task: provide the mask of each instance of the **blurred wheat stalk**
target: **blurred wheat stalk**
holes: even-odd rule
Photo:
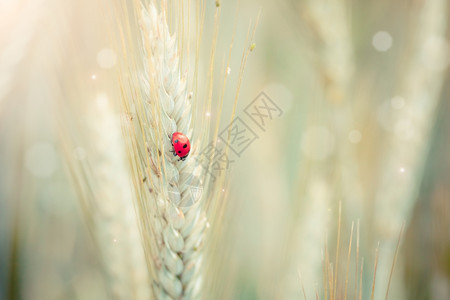
[[[403,221],[409,222],[422,179],[425,160],[429,151],[431,131],[436,118],[436,109],[441,98],[441,91],[446,72],[446,63],[448,52],[446,33],[448,26],[448,1],[442,0],[429,0],[421,2],[418,8],[417,26],[411,39],[410,46],[413,50],[407,59],[405,70],[406,76],[401,77],[395,93],[404,99],[404,109],[398,109],[393,117],[394,126],[386,142],[385,148],[390,150],[385,153],[382,165],[385,169],[379,176],[375,197],[376,210],[374,211],[375,231],[386,244],[380,253],[381,257],[388,260],[392,260],[395,234]],[[380,281],[377,292],[382,295],[386,289],[388,269],[385,265],[380,265]],[[399,171],[402,177],[398,182],[395,178]]]
[[[145,258],[139,233],[138,220],[134,208],[131,175],[127,164],[125,140],[122,134],[119,106],[112,90],[103,89],[87,81],[96,79],[95,75],[89,75],[87,80],[88,66],[81,64],[69,66],[64,59],[56,65],[59,75],[58,84],[53,89],[59,139],[67,167],[81,206],[84,218],[98,251],[98,257],[105,275],[109,297],[117,299],[148,299],[150,295],[149,275],[145,263]],[[75,56],[78,49],[67,42],[65,53],[68,57]]]

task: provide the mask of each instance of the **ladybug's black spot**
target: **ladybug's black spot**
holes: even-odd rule
[[[180,141],[177,139],[176,138],[175,143],[178,143]]]
[[[187,144],[185,144],[184,143],[183,148],[186,148],[187,146]]]
[[[181,151],[178,151],[178,153],[181,153]]]

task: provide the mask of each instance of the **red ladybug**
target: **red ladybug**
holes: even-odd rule
[[[185,160],[188,155],[190,151],[190,142],[186,135],[180,132],[176,132],[172,134],[172,138],[173,154],[179,156],[181,160]]]

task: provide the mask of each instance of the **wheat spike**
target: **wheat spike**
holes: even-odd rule
[[[217,198],[223,197],[222,188],[225,181],[223,172],[216,181],[211,182],[207,166],[200,162],[201,153],[200,148],[207,145],[210,122],[203,118],[198,122],[191,122],[194,104],[200,102],[200,109],[211,108],[215,51],[211,51],[210,68],[206,81],[208,88],[207,98],[197,101],[199,78],[199,59],[206,6],[205,2],[196,2],[194,65],[189,67],[188,39],[184,35],[186,23],[178,16],[184,14],[182,6],[174,6],[163,1],[159,7],[152,4],[148,6],[137,5],[133,11],[127,12],[128,4],[119,0],[118,17],[125,19],[120,41],[124,58],[120,75],[123,108],[127,117],[123,119],[124,134],[127,139],[129,160],[136,194],[136,205],[140,221],[142,239],[153,286],[154,297],[158,299],[197,299],[205,294],[202,262],[207,260],[202,247],[209,225],[206,215],[216,221],[223,206],[216,203]],[[172,151],[171,137],[174,132],[181,132],[187,135],[191,142],[191,150],[186,160],[181,161]],[[246,60],[250,51],[250,47],[244,50],[235,98],[235,105],[239,94],[239,88]],[[216,5],[214,34],[211,44],[214,50],[218,31],[219,13]],[[257,21],[250,36],[250,28],[247,38],[248,43],[254,36]],[[181,34],[179,41],[173,32]]]
[[[199,171],[195,158],[195,141],[190,140],[193,146],[187,160],[182,161],[172,154],[171,135],[176,131],[185,133],[188,137],[192,137],[191,122],[191,98],[187,93],[187,80],[180,70],[176,36],[170,34],[165,11],[158,13],[157,8],[151,4],[147,9],[142,9],[140,19],[143,49],[143,73],[140,78],[142,98],[133,100],[137,122],[137,131],[133,131],[135,141],[134,146],[141,149],[131,149],[132,152],[138,151],[140,168],[148,175],[143,191],[146,195],[139,198],[138,208],[142,219],[143,239],[147,240],[146,247],[151,259],[148,263],[153,275],[153,289],[155,297],[159,299],[191,299],[197,297],[201,284],[200,268],[202,257],[200,249],[207,223],[200,201],[202,184],[198,177]],[[141,134],[135,134],[138,130]]]
[[[91,109],[91,113],[92,143],[96,153],[101,155],[95,157],[92,170],[96,180],[94,204],[97,208],[94,219],[97,235],[102,252],[102,257],[110,279],[113,294],[120,299],[125,299],[133,295],[133,299],[146,299],[149,295],[147,272],[144,264],[144,255],[139,237],[139,231],[132,200],[131,184],[129,178],[129,174],[124,161],[125,154],[118,115],[114,113],[105,97],[98,97],[97,102],[98,109]]]
[[[60,135],[65,153],[65,158],[70,171],[72,180],[77,189],[78,197],[84,213],[85,220],[94,239],[109,285],[110,292],[116,299],[147,299],[150,292],[148,281],[148,272],[145,266],[145,259],[141,242],[139,238],[139,228],[133,205],[131,182],[125,159],[126,155],[120,125],[119,115],[115,112],[111,101],[103,94],[98,95],[94,101],[81,93],[80,97],[71,96],[67,98],[68,102],[72,102],[70,112],[60,106],[60,110],[65,116],[64,121],[60,119]],[[77,132],[72,132],[66,124],[71,122],[69,115],[78,109],[79,114],[87,117],[85,121],[76,125]],[[75,95],[65,90],[65,94]]]

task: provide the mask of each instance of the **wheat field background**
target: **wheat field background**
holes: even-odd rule
[[[174,1],[120,0],[0,0],[0,299],[343,299],[444,300],[450,298],[450,101],[449,97],[450,31],[448,0],[359,1],[355,0]],[[184,131],[192,141],[191,154],[182,162],[172,155],[169,136],[175,131]],[[205,164],[199,160],[211,144],[219,150],[219,160]]]

